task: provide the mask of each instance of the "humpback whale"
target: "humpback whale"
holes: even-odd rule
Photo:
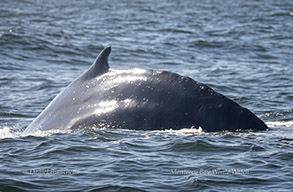
[[[61,130],[71,130],[73,131],[86,128],[110,128],[144,130],[159,130],[170,129],[177,130],[183,128],[196,128],[200,127],[206,132],[246,130],[264,130],[268,129],[265,123],[250,111],[204,84],[198,82],[188,77],[165,71],[159,71],[137,68],[126,70],[116,70],[108,67],[108,58],[112,48],[110,46],[103,49],[89,69],[70,84],[54,98],[51,102],[33,121],[25,130],[24,133],[30,133],[39,130],[43,131],[56,129]]]

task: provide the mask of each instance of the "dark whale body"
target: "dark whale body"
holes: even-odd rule
[[[250,111],[224,96],[218,93],[206,85],[199,83],[188,77],[164,71],[156,71],[143,69],[117,70],[109,69],[108,62],[108,57],[111,51],[111,47],[106,47],[98,56],[91,68],[65,88],[27,128],[24,133],[30,133],[38,130],[67,129],[75,130],[89,127],[102,128],[116,128],[142,130],[152,130],[173,129],[175,130],[183,128],[200,127],[206,132],[229,130],[229,131],[242,130],[265,130],[269,127],[261,120]]]

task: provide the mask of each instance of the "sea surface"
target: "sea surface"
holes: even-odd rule
[[[0,0],[0,7],[0,191],[89,191],[230,191],[292,191],[293,186],[293,0],[160,0],[115,0],[111,1],[101,0]],[[136,67],[159,70],[166,70],[190,77],[213,88],[251,110],[271,128],[267,131],[259,132],[227,132],[207,133],[195,128],[185,128],[181,130],[145,131],[110,129],[89,129],[71,133],[65,132],[38,132],[24,136],[22,132],[59,92],[88,68],[102,49],[108,45],[112,46],[109,64],[113,69],[127,69]]]

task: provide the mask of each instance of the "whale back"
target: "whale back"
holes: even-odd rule
[[[111,51],[111,47],[106,47],[99,55],[88,70],[57,95],[41,114],[31,123],[25,131],[27,133],[39,130],[49,130],[53,129],[70,130],[74,130],[88,128],[115,128],[143,130],[180,129],[182,128],[201,127],[204,131],[243,130],[249,129],[260,130],[264,130],[268,127],[257,117],[252,112],[209,87],[190,78],[173,73],[162,71],[158,71],[142,69],[116,70],[110,69],[108,63],[108,58]]]

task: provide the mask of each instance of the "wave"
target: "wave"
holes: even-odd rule
[[[81,130],[81,133],[86,135],[90,135],[94,137],[99,137],[105,134],[114,135],[112,134],[119,135],[129,134],[134,135],[147,135],[151,134],[152,135],[161,134],[170,135],[168,136],[175,135],[187,136],[194,135],[206,135],[231,134],[231,132],[227,131],[212,133],[208,133],[203,131],[201,127],[198,128],[192,127],[188,128],[183,128],[179,130],[167,129],[163,130],[143,131],[139,130],[117,129],[109,129],[105,128],[103,129],[91,128],[87,128],[83,130]],[[53,134],[62,133],[70,133],[73,131],[71,130],[53,130],[41,131],[41,130],[31,133],[24,134],[22,131],[15,131],[16,129],[12,127],[9,127],[5,126],[1,128],[0,129],[0,139],[11,138],[25,137],[29,136],[38,137],[45,137],[49,136]],[[270,128],[274,130],[276,128],[286,128],[293,127],[293,120],[288,120],[290,121],[269,121],[265,122]],[[244,133],[240,131],[239,133]]]

